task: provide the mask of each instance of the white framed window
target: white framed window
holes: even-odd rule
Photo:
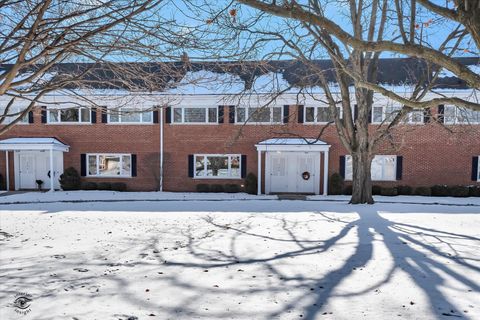
[[[250,107],[237,107],[235,112],[236,116],[236,123],[266,124],[279,124],[283,123],[283,107],[281,106]]]
[[[195,178],[214,179],[241,179],[241,154],[194,154],[194,160],[195,169],[194,176]]]
[[[47,123],[91,123],[91,110],[87,107],[75,107],[71,108],[47,108]]]
[[[109,111],[108,118],[108,123],[117,123],[130,124],[145,123],[150,124],[148,123],[153,123],[153,111],[147,111],[143,109],[127,107],[123,107],[121,108],[113,109]]]
[[[334,116],[328,106],[312,107],[314,106],[304,106],[304,123],[323,124],[334,121]],[[342,119],[342,111],[341,107],[337,107],[337,112]]]
[[[376,124],[380,124],[384,122],[390,122],[394,120],[398,113],[402,110],[402,106],[397,104],[390,104],[385,106],[374,105],[372,106],[371,123]],[[411,110],[405,117],[402,122],[410,124],[419,124],[424,123],[424,110]]]
[[[376,155],[372,161],[371,168],[371,177],[373,181],[396,181],[396,167],[397,155]],[[349,154],[345,158],[345,180],[352,180],[353,176],[353,169],[352,158]]]
[[[172,115],[171,123],[178,124],[218,124],[218,111],[217,107],[172,107]]]
[[[11,123],[19,117],[21,113],[25,110],[26,107],[12,106],[8,109],[8,113],[1,124],[6,125]],[[17,124],[28,124],[29,122],[28,117],[28,113],[18,121]],[[5,108],[0,108],[0,116],[4,116]]]
[[[132,177],[132,171],[131,154],[87,154],[87,176],[98,177]]]
[[[444,108],[444,124],[480,124],[480,111],[470,110],[471,109],[462,108],[451,105],[446,105]]]

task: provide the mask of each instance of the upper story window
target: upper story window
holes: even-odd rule
[[[193,157],[195,157],[195,178],[228,179],[232,179],[241,178],[241,155],[214,155],[200,155],[198,154]]]
[[[326,123],[334,121],[334,114],[332,114],[331,110],[328,106],[316,107],[311,107],[307,106],[306,108],[305,106],[304,119],[304,123]],[[341,108],[337,106],[337,113],[339,114],[340,118],[342,117],[341,112]]]
[[[376,155],[372,161],[371,168],[371,177],[373,181],[396,181],[396,166],[397,156],[393,155]],[[353,171],[352,158],[349,154],[345,158],[345,180],[352,180],[353,175]]]
[[[218,114],[217,107],[172,107],[172,123],[179,123],[177,124],[186,123],[194,124],[217,123],[218,121]]]
[[[131,168],[131,154],[87,154],[88,172],[87,176],[106,177],[132,177]]]
[[[385,122],[390,122],[394,120],[398,113],[402,110],[402,106],[394,104],[395,105],[380,106],[376,105],[372,106],[372,115],[371,122],[377,124]],[[413,124],[424,123],[424,114],[423,110],[413,110],[407,114],[402,123],[408,123]]]
[[[108,121],[110,123],[153,123],[153,111],[146,111],[141,109],[135,108],[129,108],[123,107],[125,108],[120,108],[113,110],[111,110],[109,114]]]
[[[237,107],[236,112],[236,123],[276,124],[282,123],[282,107],[272,106],[268,106],[264,107]]]
[[[91,123],[91,113],[89,108],[85,107],[75,107],[73,108],[63,108],[59,109],[49,108],[47,113],[48,115],[47,119],[48,123]]]
[[[444,124],[480,124],[480,111],[471,110],[450,105],[444,106]]]
[[[9,108],[9,109],[1,124],[6,125],[11,123],[17,119],[21,114],[24,110],[24,108],[20,107],[15,107],[13,106]],[[18,121],[17,124],[28,124],[29,122],[28,118],[28,114],[27,114]],[[0,118],[4,116],[5,108],[0,108]]]

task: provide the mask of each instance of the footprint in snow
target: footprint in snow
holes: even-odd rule
[[[85,268],[74,268],[73,270],[80,272],[88,272],[89,270]]]

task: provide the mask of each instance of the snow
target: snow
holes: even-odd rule
[[[327,143],[325,142],[320,140],[308,138],[305,139],[301,138],[271,138],[273,139],[268,139],[260,142],[257,144],[262,145],[308,145],[313,144],[320,145],[324,145]]]
[[[431,204],[428,199],[452,204],[453,198],[381,197],[376,205],[348,205],[344,196],[327,197],[311,196],[309,201],[281,201],[269,196],[258,197],[241,194],[199,194],[83,192],[29,193],[0,196],[0,266],[0,318],[15,319],[20,317],[12,306],[15,294],[25,292],[32,295],[31,310],[24,319],[155,319],[390,319],[441,319],[448,316],[480,319],[480,266],[478,255],[480,248],[480,202],[478,198],[456,199],[456,205]],[[64,202],[72,199],[100,200],[96,202]],[[416,200],[416,204],[386,202]]]

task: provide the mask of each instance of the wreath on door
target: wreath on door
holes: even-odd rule
[[[310,173],[307,171],[306,171],[302,173],[302,178],[305,180],[309,180],[310,178]]]

